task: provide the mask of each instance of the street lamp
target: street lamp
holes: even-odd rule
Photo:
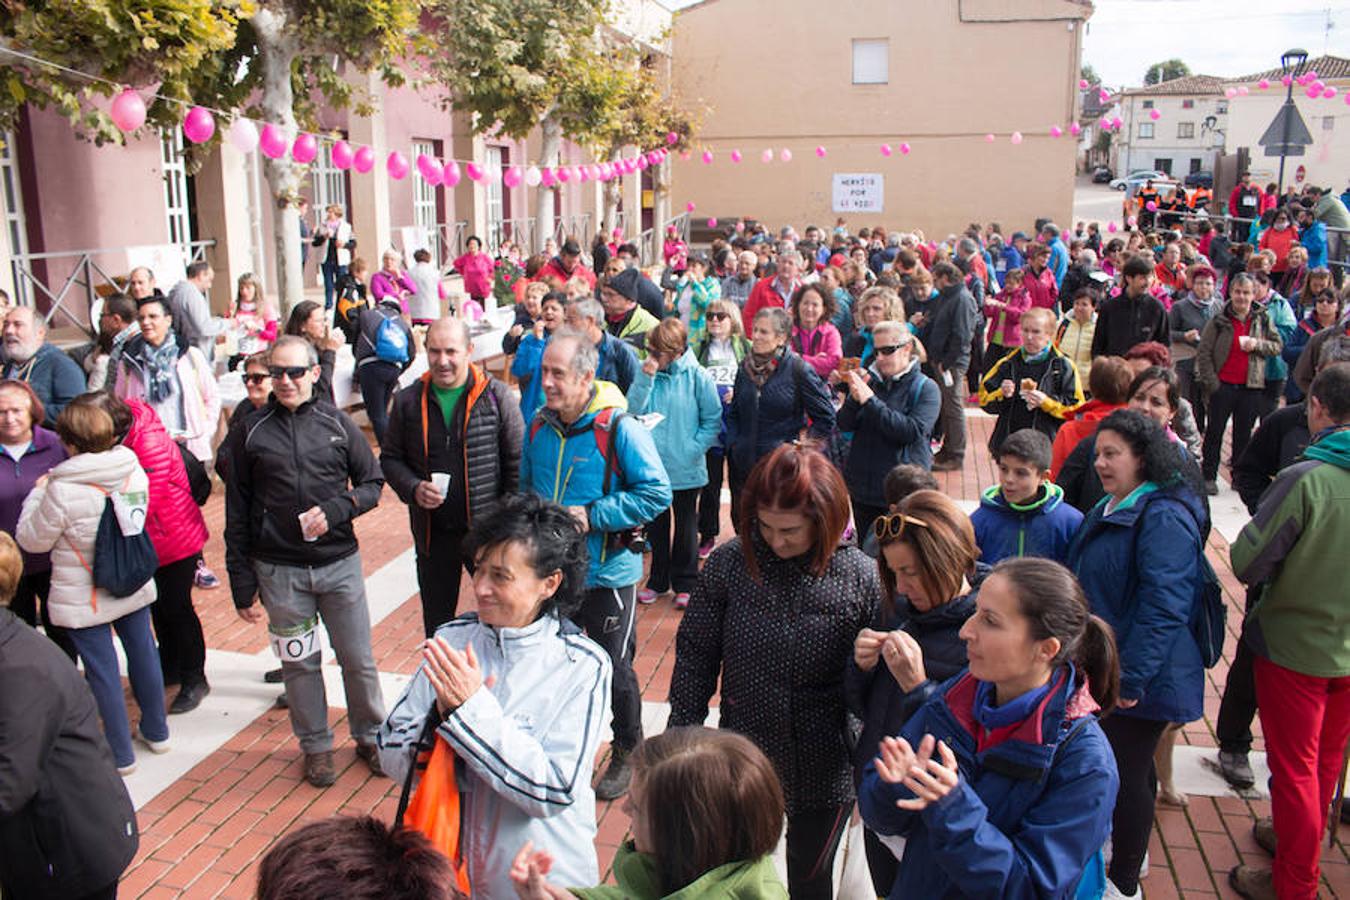
[[[1301,76],[1308,57],[1307,51],[1299,47],[1285,51],[1280,57],[1282,74],[1287,83],[1286,106],[1293,106],[1292,95],[1292,88],[1296,79]],[[1286,115],[1284,122],[1278,179],[1277,195],[1282,195],[1286,155],[1285,151],[1290,139],[1290,129],[1292,122],[1292,115]]]

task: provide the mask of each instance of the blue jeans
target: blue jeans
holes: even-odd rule
[[[390,400],[397,388],[399,378],[402,373],[398,365],[378,359],[372,359],[357,367],[356,373],[366,413],[378,442],[382,444],[384,433],[387,426]]]
[[[348,274],[348,267],[325,261],[321,265],[324,287],[325,309],[333,309],[338,282]]]
[[[157,648],[151,630],[151,614],[148,605],[111,623],[80,629],[72,629],[68,632],[84,662],[86,678],[95,697],[104,725],[104,731],[118,767],[124,767],[136,762],[117,659],[112,640],[114,628],[123,646],[127,659],[131,686],[141,712],[140,729],[145,738],[155,741],[167,740],[169,734],[166,715],[164,689]]]

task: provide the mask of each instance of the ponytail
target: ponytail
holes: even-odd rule
[[[1113,630],[1109,624],[1096,615],[1089,614],[1084,633],[1073,660],[1077,668],[1087,678],[1090,693],[1101,708],[1100,716],[1105,716],[1115,708],[1118,702],[1120,673],[1118,650]]]

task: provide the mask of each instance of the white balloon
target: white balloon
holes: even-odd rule
[[[236,117],[228,127],[227,134],[228,139],[232,145],[245,154],[253,152],[259,142],[259,133],[252,121],[241,117]]]
[[[542,174],[537,166],[531,165],[524,174],[524,180],[525,184],[531,187],[535,187],[539,186],[542,180]]]

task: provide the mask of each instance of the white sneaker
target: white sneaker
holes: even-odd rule
[[[134,735],[134,739],[149,749],[152,753],[159,754],[163,754],[169,752],[171,748],[168,739],[161,741],[154,741],[146,737],[138,727]]]
[[[1106,882],[1105,890],[1102,896],[1104,900],[1141,900],[1142,896],[1142,887],[1137,887],[1135,892],[1131,894],[1125,894],[1107,877]]]
[[[137,768],[137,764],[134,762],[129,765],[121,767],[117,767],[118,776],[126,777],[134,773]]]

